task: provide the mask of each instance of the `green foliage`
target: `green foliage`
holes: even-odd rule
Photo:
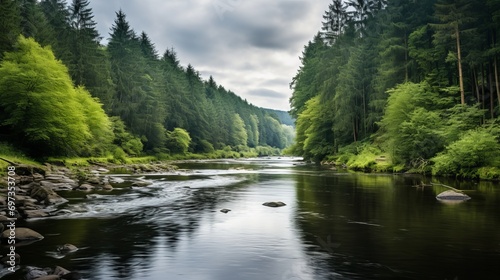
[[[233,116],[233,120],[230,131],[231,139],[230,144],[234,146],[241,145],[246,145],[247,143],[248,137],[247,132],[245,128],[245,124],[239,114],[235,113]]]
[[[143,145],[140,139],[132,134],[126,130],[126,127],[123,121],[118,117],[111,117],[110,119],[112,123],[112,129],[115,136],[113,143],[114,144],[124,150],[127,154],[132,156],[139,155],[143,149]]]
[[[500,167],[500,145],[495,136],[483,128],[469,131],[458,140],[447,146],[445,151],[441,153],[431,160],[435,163],[432,169],[433,174],[455,174],[466,177],[478,177],[478,168],[486,166],[495,167]],[[487,169],[482,169],[482,175],[485,176]]]
[[[110,120],[102,108],[102,105],[97,98],[93,98],[87,90],[82,87],[76,87],[76,93],[77,101],[82,105],[85,119],[85,124],[86,122],[93,137],[85,144],[82,151],[87,150],[86,155],[103,155],[108,149],[114,139],[114,134],[112,130],[112,125]]]
[[[201,153],[213,153],[215,151],[214,147],[211,143],[206,140],[201,140],[199,143],[199,149]]]
[[[180,128],[176,128],[172,131],[167,131],[166,134],[166,146],[168,150],[172,153],[177,154],[186,154],[191,143],[191,138],[189,134],[185,129]]]
[[[422,159],[426,160],[432,157],[443,148],[443,140],[437,132],[444,126],[438,113],[431,111],[425,108],[435,108],[436,104],[440,104],[434,100],[439,100],[439,95],[433,91],[427,83],[423,82],[418,84],[412,83],[399,84],[396,88],[389,90],[389,96],[385,113],[380,125],[385,132],[382,138],[386,145],[385,149],[390,150],[395,163],[404,163],[409,164]]]
[[[7,53],[0,66],[0,109],[3,113],[0,119],[0,126],[7,130],[22,143],[28,146],[31,151],[39,155],[56,154],[78,154],[84,144],[91,139],[92,135],[85,117],[84,109],[79,102],[77,93],[73,86],[66,68],[61,62],[56,60],[50,49],[41,47],[31,38],[27,39],[21,36],[18,41],[15,52]]]
[[[116,163],[126,163],[126,157],[127,155],[123,149],[119,147],[115,147],[112,154],[113,158],[113,161]]]

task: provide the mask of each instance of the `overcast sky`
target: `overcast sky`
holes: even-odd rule
[[[256,106],[284,110],[289,110],[289,99],[291,95],[289,84],[300,65],[299,57],[304,47],[321,28],[322,15],[332,0],[90,0],[100,35],[105,38],[104,43],[107,43],[111,27],[116,17],[115,12],[121,9],[126,15],[129,23],[136,33],[145,31],[156,45],[157,50],[162,55],[167,48],[174,48],[182,65],[186,66],[190,63],[202,74],[202,78],[206,80],[211,74],[217,83],[234,92]]]

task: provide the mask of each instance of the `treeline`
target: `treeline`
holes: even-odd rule
[[[143,154],[210,153],[216,150],[247,152],[251,151],[263,154],[272,153],[272,147],[281,149],[290,144],[292,130],[281,123],[276,115],[261,108],[255,107],[215,82],[212,77],[204,81],[192,65],[182,67],[174,50],[168,48],[161,56],[146,33],[136,33],[129,24],[124,13],[119,11],[111,28],[109,43],[105,46],[100,43],[102,39],[96,29],[96,23],[88,0],[73,0],[69,5],[63,0],[0,0],[0,132],[2,140],[13,144],[35,156],[100,156],[111,152],[118,157]]]
[[[421,0],[417,1],[397,0],[333,0],[324,15],[323,28],[305,47],[301,58],[302,64],[292,82],[291,114],[296,120],[296,143],[289,151],[317,161],[332,160],[360,169],[408,170],[473,177],[498,177],[500,173],[500,134],[499,125],[500,91],[498,70],[500,17],[500,2],[496,0]]]

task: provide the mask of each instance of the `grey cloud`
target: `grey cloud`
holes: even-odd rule
[[[255,89],[249,91],[248,94],[252,96],[256,96],[270,98],[275,99],[279,98],[279,99],[283,98],[287,98],[287,94],[281,92],[273,91],[275,90],[263,89]]]
[[[144,30],[155,44],[159,53],[163,54],[166,49],[173,47],[177,53],[182,65],[190,63],[199,71],[206,80],[211,74],[219,84],[247,99],[250,103],[260,106],[272,104],[275,108],[287,109],[289,95],[288,85],[299,66],[299,57],[304,45],[309,41],[320,28],[323,14],[331,0],[214,0],[90,0],[101,36],[107,38],[116,15],[114,13],[121,8],[126,15],[131,27],[138,33]],[[213,6],[218,3],[228,3],[232,5],[220,15]]]

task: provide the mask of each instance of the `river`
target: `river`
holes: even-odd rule
[[[61,266],[81,273],[86,279],[213,280],[407,279],[500,279],[500,184],[492,182],[466,182],[449,179],[434,179],[413,175],[365,174],[337,171],[306,164],[292,158],[193,161],[178,164],[180,170],[174,174],[145,175],[144,179],[154,183],[147,187],[130,187],[127,181],[132,175],[114,175],[126,181],[110,192],[88,193],[73,191],[60,194],[71,201],[63,207],[73,212],[60,217],[29,220],[25,225],[43,234],[44,240],[16,249],[22,257],[22,264],[43,267]],[[416,188],[422,181],[446,184],[465,191],[472,200],[456,204],[445,204],[436,200],[435,195],[448,189],[440,186]],[[74,244],[81,249],[66,255],[56,254],[56,247],[66,243]],[[262,206],[265,201],[283,201],[287,206],[276,208]],[[3,279],[19,279],[15,274]],[[222,208],[231,209],[228,213],[219,212]]]

